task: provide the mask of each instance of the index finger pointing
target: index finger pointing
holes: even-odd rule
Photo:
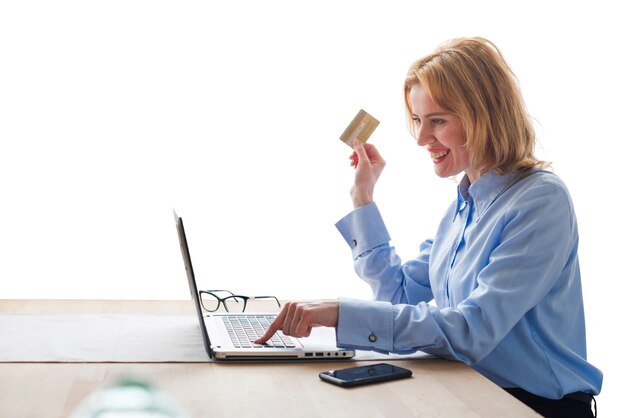
[[[286,304],[281,310],[279,314],[275,319],[269,326],[266,331],[264,335],[255,340],[254,343],[259,344],[263,344],[269,340],[276,332],[282,328],[287,310],[288,304]]]

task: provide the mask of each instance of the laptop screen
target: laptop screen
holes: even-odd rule
[[[185,266],[186,274],[188,279],[189,287],[192,299],[195,304],[206,352],[208,353],[209,357],[212,357],[212,352],[210,346],[210,342],[204,321],[202,311],[198,297],[198,292],[187,241],[182,219],[174,210],[174,214],[180,247],[181,252]]]

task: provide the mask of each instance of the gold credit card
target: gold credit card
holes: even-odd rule
[[[380,122],[362,109],[361,109],[340,137],[342,141],[352,148],[353,139],[355,138],[359,139],[364,144],[379,124]]]

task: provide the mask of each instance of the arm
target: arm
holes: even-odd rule
[[[432,300],[432,294],[428,280],[428,262],[432,241],[427,241],[422,244],[420,257],[402,265],[393,248],[388,245],[389,237],[375,204],[371,203],[357,209],[339,222],[337,226],[346,240],[353,248],[353,254],[356,254],[355,267],[357,272],[373,289],[376,299],[397,303],[416,303],[422,300]],[[276,319],[270,326],[264,336],[254,342],[265,343],[277,330],[282,330],[284,334],[299,337],[309,336],[313,326],[337,327],[340,318],[339,301],[318,301],[314,302],[289,302],[284,305]],[[364,225],[360,234],[351,234],[347,232],[352,227],[358,228],[360,224]],[[357,322],[361,321],[357,315],[353,320]],[[365,317],[372,313],[364,312]],[[362,247],[364,253],[359,252]]]
[[[351,189],[351,196],[353,201],[354,209],[367,204],[373,202],[373,198],[375,185],[383,170],[386,164],[376,147],[370,144],[364,144],[356,138],[353,141],[353,147],[354,151],[350,158],[351,164],[355,169],[355,178],[353,187]]]
[[[371,285],[377,298],[395,302],[423,299],[429,300],[433,297],[428,282],[428,257],[432,242],[428,241],[422,244],[420,258],[402,267],[394,249],[387,244],[390,239],[376,206],[373,202],[373,193],[375,184],[385,166],[385,162],[373,145],[369,144],[364,145],[357,139],[352,143],[355,151],[350,157],[351,165],[355,167],[355,182],[351,190],[355,210],[336,225],[352,249],[355,257],[355,266],[357,273]],[[264,344],[277,330],[282,330],[284,334],[299,337],[309,336],[313,326],[322,326],[337,327],[339,312],[339,301],[323,301],[319,302],[290,302],[284,306],[274,322],[270,326],[264,336],[255,341]],[[421,278],[421,285],[415,280],[404,280],[412,275]],[[351,234],[351,228],[363,233]],[[375,221],[377,227],[371,227]]]
[[[338,222],[336,226],[346,242],[351,246],[356,272],[372,289],[375,300],[386,301],[393,303],[408,303],[415,304],[421,301],[430,301],[433,297],[430,287],[428,271],[428,263],[432,244],[431,240],[423,242],[420,247],[420,253],[418,257],[404,264],[397,255],[394,248],[389,245],[390,238],[381,216],[375,203],[371,203],[356,209]]]
[[[390,237],[373,200],[374,188],[386,164],[384,160],[374,145],[368,144],[363,145],[357,138],[353,142],[354,153],[350,156],[351,165],[355,167],[354,183],[351,193],[355,210],[335,225],[351,248],[357,274],[371,286],[375,299],[399,303],[416,303],[423,300],[432,300],[428,276],[428,260],[432,241],[425,241],[420,248],[420,254],[418,258],[403,265],[394,248],[389,245]]]
[[[469,364],[478,362],[492,351],[522,319],[540,303],[547,303],[550,310],[550,303],[546,296],[555,289],[557,280],[562,279],[559,285],[566,287],[575,273],[577,234],[571,203],[565,189],[541,182],[537,186],[524,192],[498,221],[494,228],[497,238],[476,278],[476,286],[467,297],[455,306],[435,307],[422,302],[414,305],[341,299],[337,336],[339,345],[382,351],[407,352],[422,350],[445,357],[458,359]]]

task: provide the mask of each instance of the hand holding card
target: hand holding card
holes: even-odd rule
[[[375,185],[383,170],[386,163],[376,148],[373,144],[362,144],[360,140],[355,138],[353,142],[354,151],[350,157],[351,166],[355,167],[355,173],[354,184],[350,192],[353,202],[354,207],[357,208],[373,201],[373,197]]]
[[[359,139],[364,144],[379,124],[380,122],[362,109],[361,109],[340,137],[341,140],[352,148],[353,147],[352,143],[355,138]]]

